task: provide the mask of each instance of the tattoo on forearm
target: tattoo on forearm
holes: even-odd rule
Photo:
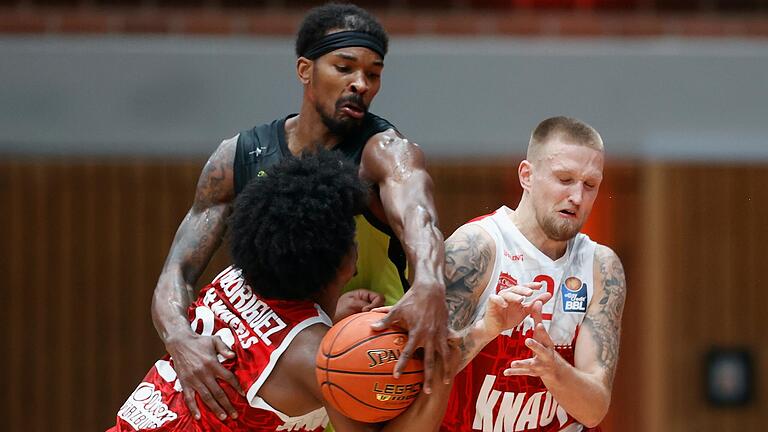
[[[606,384],[611,388],[615,374],[619,348],[621,320],[626,294],[626,286],[624,270],[618,257],[610,250],[601,248],[598,252],[596,257],[599,261],[599,270],[603,283],[603,295],[598,302],[600,306],[594,315],[585,317],[584,324],[592,330],[597,348],[597,358],[601,366],[606,369]]]
[[[449,315],[449,326],[456,331],[469,325],[477,306],[477,296],[473,293],[489,268],[491,257],[490,251],[483,247],[484,242],[479,234],[471,232],[449,241],[446,245],[445,273],[446,277],[446,298]]]
[[[471,359],[473,359],[479,350],[476,339],[471,336],[471,328],[466,328],[459,333],[460,336],[458,340],[457,347],[461,354],[461,358],[459,370],[465,367]]]

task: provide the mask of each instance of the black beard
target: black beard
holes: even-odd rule
[[[350,135],[354,132],[358,130],[362,122],[362,119],[358,120],[347,116],[344,120],[337,119],[333,115],[329,115],[323,111],[318,103],[316,106],[316,111],[320,114],[321,120],[327,129],[334,135],[338,137],[345,137]],[[367,108],[364,104],[361,96],[354,94],[340,99],[336,103],[334,109],[334,113],[340,110],[342,105],[348,102],[351,102],[362,108],[367,115]]]

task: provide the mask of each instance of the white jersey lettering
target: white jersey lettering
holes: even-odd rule
[[[516,420],[519,414],[524,401],[525,395],[524,393],[520,393],[516,394],[511,392],[504,392],[503,398],[500,406],[498,415],[494,424],[494,432],[513,432]]]
[[[473,423],[473,429],[478,430],[482,430],[485,432],[493,432],[493,409],[502,393],[492,388],[496,378],[494,375],[487,375],[483,384],[476,402],[475,417]]]

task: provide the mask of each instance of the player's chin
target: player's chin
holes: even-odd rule
[[[560,220],[555,225],[553,232],[549,233],[551,238],[558,241],[566,241],[571,239],[577,235],[581,228],[582,224],[575,220]]]

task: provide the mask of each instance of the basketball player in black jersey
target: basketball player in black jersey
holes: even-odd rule
[[[389,122],[367,111],[379,89],[388,40],[382,26],[366,11],[351,5],[328,4],[310,11],[303,21],[296,40],[297,76],[304,89],[300,112],[243,132],[221,143],[206,163],[199,180],[193,204],[178,229],[153,296],[152,315],[155,326],[174,362],[190,410],[199,417],[196,395],[221,418],[238,416],[220,386],[222,381],[241,391],[234,376],[219,364],[216,354],[229,358],[234,355],[219,338],[193,334],[186,318],[186,309],[196,294],[195,283],[221,242],[235,196],[252,177],[263,175],[265,168],[284,158],[321,148],[340,150],[359,166],[359,175],[375,188],[367,213],[357,218],[358,273],[346,289],[366,288],[383,293],[388,305],[403,297],[380,324],[381,328],[396,324],[409,329],[409,341],[402,354],[395,375],[417,347],[424,346],[426,373],[425,391],[430,392],[433,363],[447,356],[447,314],[443,276],[444,247],[432,196],[432,181],[425,169],[424,155],[419,147],[405,139]],[[406,264],[410,266],[414,284],[408,288]]]

